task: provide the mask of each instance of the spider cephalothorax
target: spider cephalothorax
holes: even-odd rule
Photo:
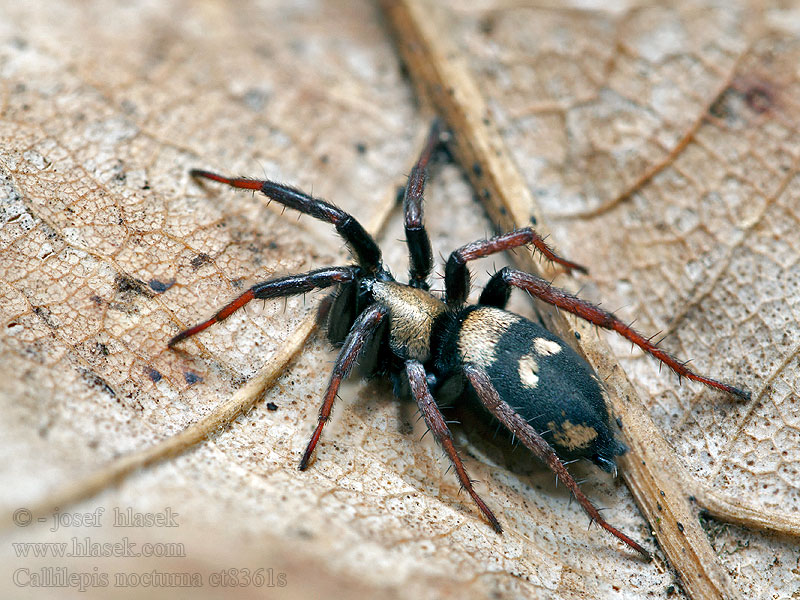
[[[319,288],[336,287],[322,310],[330,342],[341,347],[320,411],[317,426],[299,464],[305,470],[330,414],[340,385],[358,362],[360,375],[386,374],[393,378],[397,392],[412,394],[427,425],[448,456],[461,483],[497,532],[503,532],[498,520],[474,490],[437,403],[453,401],[467,394],[474,395],[488,412],[557,474],[593,520],[647,558],[649,554],[642,546],[606,522],[582,492],[565,467],[562,458],[587,458],[608,472],[616,472],[616,457],[628,449],[614,437],[603,388],[591,367],[562,340],[539,325],[504,309],[514,286],[604,328],[615,330],[683,376],[738,396],[749,398],[748,392],[696,374],[608,312],[550,285],[539,277],[507,267],[500,270],[489,281],[476,305],[466,305],[470,284],[467,262],[531,243],[547,258],[570,271],[586,269],[555,254],[531,227],[465,245],[451,253],[445,268],[445,294],[442,299],[429,292],[428,280],[433,265],[431,245],[422,221],[422,198],[427,165],[440,139],[441,129],[437,121],[405,188],[404,221],[410,257],[409,284],[398,283],[384,267],[377,243],[352,216],[330,204],[291,187],[266,180],[229,178],[196,169],[190,174],[241,188],[261,191],[272,200],[334,225],[356,258],[356,265],[325,268],[257,283],[208,320],[182,332],[169,341],[169,347],[224,319],[250,301],[300,294]]]

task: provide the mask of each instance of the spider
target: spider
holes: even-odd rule
[[[360,376],[390,375],[399,395],[410,394],[415,399],[425,423],[447,455],[460,482],[495,531],[502,534],[502,526],[490,508],[475,491],[438,405],[471,396],[563,481],[592,520],[649,560],[650,552],[607,522],[583,493],[565,466],[565,460],[586,458],[605,471],[616,473],[616,458],[628,450],[614,435],[601,383],[591,367],[570,346],[542,326],[505,310],[512,288],[518,288],[601,327],[614,330],[685,377],[747,399],[749,392],[695,373],[613,315],[529,273],[505,267],[493,275],[474,306],[466,304],[471,282],[467,262],[530,244],[567,271],[587,272],[585,268],[556,254],[531,227],[464,245],[451,253],[445,267],[443,298],[430,292],[429,280],[433,264],[432,247],[423,222],[423,195],[428,163],[442,139],[443,127],[438,120],[433,123],[421,155],[410,173],[403,200],[405,234],[409,250],[409,283],[398,283],[383,265],[378,244],[354,217],[326,201],[274,181],[227,177],[203,170],[191,170],[191,176],[220,182],[236,188],[260,191],[273,201],[334,225],[353,255],[356,264],[324,268],[257,283],[205,321],[183,331],[168,341],[169,348],[221,321],[252,300],[284,297],[322,288],[336,288],[319,309],[331,344],[341,347],[319,413],[318,422],[299,464],[300,471],[307,468],[331,411],[341,383],[357,365]]]

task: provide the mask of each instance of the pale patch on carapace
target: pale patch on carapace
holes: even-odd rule
[[[560,446],[573,450],[587,447],[598,435],[597,430],[593,427],[580,424],[573,424],[568,420],[564,420],[559,427],[553,420],[547,424],[548,428],[552,433],[553,440]]]
[[[470,312],[462,324],[459,334],[458,348],[464,362],[473,363],[482,367],[487,367],[494,363],[497,357],[496,352],[498,342],[511,326],[519,321],[521,317],[499,309],[487,307],[483,307]]]
[[[376,301],[390,309],[390,345],[393,351],[403,358],[410,358],[423,362],[430,358],[430,341],[433,321],[447,308],[442,301],[423,290],[392,282],[375,282],[372,287],[372,293]]]
[[[533,346],[536,353],[542,356],[549,356],[557,354],[563,349],[557,342],[540,337],[534,340]]]
[[[534,358],[528,354],[520,358],[518,366],[518,372],[522,385],[533,390],[537,387],[539,379],[538,372],[538,364]]]

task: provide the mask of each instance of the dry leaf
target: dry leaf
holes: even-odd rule
[[[301,329],[321,295],[250,307],[173,353],[164,344],[179,328],[204,318],[252,281],[347,260],[338,240],[329,229],[266,205],[260,198],[190,181],[187,169],[196,166],[285,180],[338,203],[368,224],[377,219],[412,160],[422,123],[378,9],[368,4],[299,6],[204,3],[117,6],[29,3],[6,10],[0,32],[0,329],[4,507],[10,511],[47,501],[56,491],[174,435],[227,401]],[[452,24],[540,204],[559,250],[592,267],[582,293],[629,317],[644,331],[669,330],[665,345],[703,370],[750,385],[758,397],[745,406],[689,384],[679,388],[655,363],[614,343],[623,365],[689,472],[728,494],[754,496],[764,507],[797,510],[796,366],[797,204],[794,193],[796,49],[788,38],[750,34],[749,11],[632,8],[606,13],[505,7],[458,13]],[[661,560],[644,566],[607,536],[586,528],[586,519],[547,472],[518,452],[506,457],[503,441],[459,432],[470,472],[509,531],[502,538],[493,533],[459,489],[440,452],[422,432],[411,407],[392,399],[390,385],[378,381],[345,387],[311,470],[300,474],[295,465],[311,431],[333,355],[321,339],[314,337],[257,407],[185,454],[147,468],[88,500],[61,508],[65,521],[104,507],[100,527],[51,528],[52,521],[4,530],[2,588],[9,597],[25,594],[25,574],[62,566],[70,573],[109,574],[108,587],[91,580],[83,597],[175,597],[174,579],[147,584],[146,573],[197,573],[203,583],[192,597],[458,597],[661,598],[677,578]],[[796,591],[797,543],[711,522],[712,541],[743,597],[791,597]],[[427,213],[436,251],[444,254],[490,229],[457,168],[443,167],[430,184]],[[184,557],[21,558],[19,543],[85,541],[183,544]],[[650,543],[648,529],[625,487],[594,469],[576,465],[587,492],[623,530]],[[113,511],[175,512],[177,527],[113,528]],[[397,214],[380,239],[396,275],[405,271]],[[242,569],[264,570],[265,580],[244,585]],[[64,597],[65,588],[33,588],[41,596]],[[764,24],[790,23],[781,13],[765,13]],[[532,307],[520,299],[515,308],[532,316]]]

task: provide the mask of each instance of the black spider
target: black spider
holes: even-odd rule
[[[396,391],[413,395],[426,423],[451,460],[459,481],[497,532],[502,532],[501,524],[473,488],[437,402],[444,403],[473,393],[485,408],[564,482],[592,520],[649,559],[649,551],[605,521],[565,468],[562,459],[587,458],[606,471],[616,472],[616,457],[628,449],[614,437],[602,387],[592,368],[559,338],[534,322],[504,310],[513,286],[520,288],[551,304],[575,314],[599,326],[617,331],[683,376],[748,399],[747,392],[709,378],[699,376],[611,314],[553,286],[539,277],[507,267],[493,275],[476,305],[465,305],[471,282],[466,262],[532,243],[544,256],[571,271],[586,269],[555,254],[531,227],[465,245],[451,253],[445,269],[445,297],[441,299],[429,292],[428,278],[433,265],[431,245],[422,220],[422,201],[427,165],[441,137],[441,125],[435,122],[425,147],[410,175],[404,197],[404,222],[410,257],[410,284],[398,283],[383,266],[379,247],[355,218],[329,203],[277,182],[225,177],[197,169],[190,173],[238,188],[261,191],[270,199],[334,225],[351,250],[358,264],[325,268],[257,283],[206,321],[177,334],[169,343],[170,347],[224,319],[250,301],[301,294],[317,288],[337,287],[323,306],[329,340],[341,348],[320,411],[318,423],[299,465],[305,470],[334,404],[340,384],[358,362],[360,375],[388,374],[394,379]]]

